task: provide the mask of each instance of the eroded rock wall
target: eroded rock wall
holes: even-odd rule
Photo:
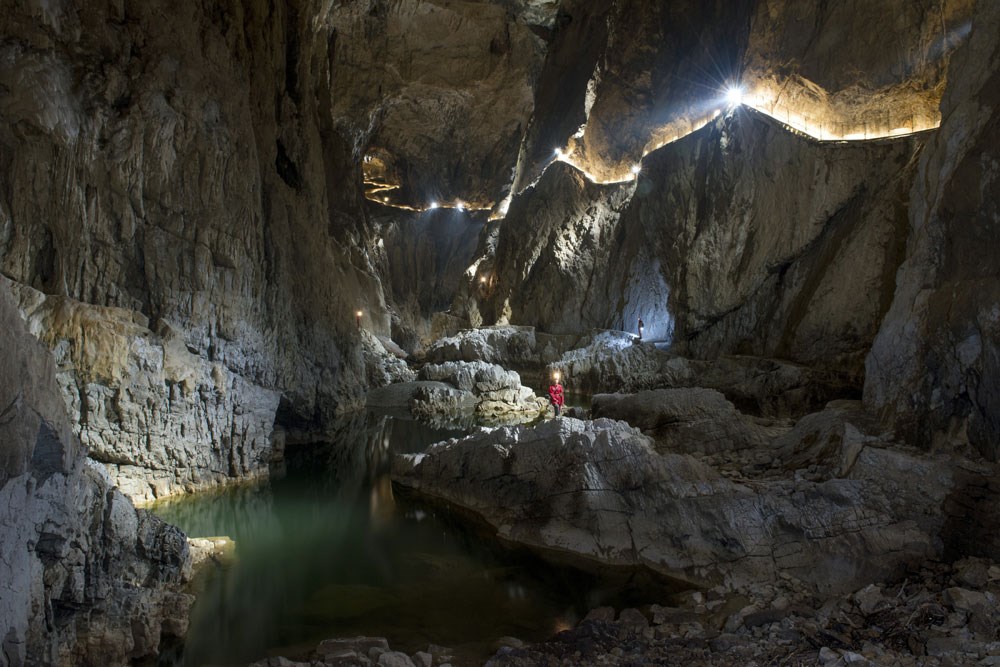
[[[99,362],[118,365],[96,391],[91,367],[62,368],[77,375],[65,384],[74,423],[88,441],[98,433],[114,452],[94,443],[95,456],[126,466],[145,466],[155,459],[167,459],[181,478],[243,475],[265,461],[280,391],[279,420],[319,428],[336,412],[360,404],[372,374],[354,320],[356,309],[365,311],[365,326],[379,334],[390,331],[381,286],[369,257],[373,241],[363,213],[361,176],[350,146],[338,135],[332,117],[332,29],[318,20],[319,3],[230,2],[211,7],[158,2],[40,3],[24,0],[5,9],[0,40],[2,54],[0,110],[0,271],[14,282],[59,299],[36,313],[57,328],[39,333],[74,364],[89,341],[115,341],[122,353]],[[195,444],[178,459],[164,453],[145,433]],[[182,359],[184,381],[157,370],[158,357]]]
[[[479,263],[479,271],[490,280],[484,287],[473,283],[469,312],[489,323],[497,321],[535,325],[548,332],[565,333],[596,327],[634,331],[641,316],[647,338],[672,341],[674,351],[702,358],[734,353],[777,357],[841,370],[860,379],[864,358],[890,300],[906,227],[906,206],[920,144],[915,138],[865,145],[825,145],[789,133],[754,112],[740,110],[649,156],[636,183],[602,186],[588,183],[580,173],[563,164],[552,166],[535,187],[515,199],[498,233],[495,253]]]
[[[190,573],[190,556],[184,534],[150,514],[136,510],[111,481],[103,467],[87,458],[85,449],[73,433],[58,386],[50,353],[28,333],[10,293],[0,289],[0,407],[0,596],[0,661],[5,665],[122,665],[156,655],[162,638],[184,636],[191,596],[177,592]]]
[[[1000,244],[1000,151],[1000,5],[985,0],[977,4],[968,42],[955,53],[949,72],[949,86],[942,105],[943,124],[921,157],[917,178],[912,189],[906,257],[897,277],[897,289],[867,361],[866,404],[889,421],[906,438],[919,443],[951,446],[967,441],[991,461],[1000,458],[1000,277],[996,254]]]

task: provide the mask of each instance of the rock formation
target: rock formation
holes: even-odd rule
[[[814,591],[839,592],[884,577],[941,552],[940,536],[948,519],[946,500],[961,465],[879,442],[867,442],[843,476],[767,474],[775,460],[760,460],[760,448],[753,452],[758,464],[724,474],[694,457],[669,451],[657,455],[651,440],[621,421],[556,419],[531,427],[504,427],[433,445],[424,454],[398,456],[393,468],[393,480],[424,495],[472,512],[495,529],[498,537],[563,556],[613,565],[644,566],[667,575],[709,587],[723,582],[731,590],[751,589],[782,576],[795,578]],[[927,482],[919,491],[911,485],[911,477],[917,470]],[[726,452],[730,467],[739,459]]]
[[[367,406],[371,408],[402,410],[418,417],[434,420],[469,417],[474,413],[479,418],[504,421],[531,419],[548,406],[547,400],[536,397],[532,388],[522,386],[518,373],[506,370],[498,365],[478,361],[474,362],[450,362],[424,365],[416,381],[398,383],[368,392]]]
[[[474,434],[398,464],[398,481],[478,513],[507,539],[617,565],[648,567],[696,583],[746,589],[788,575],[813,592],[849,591],[921,558],[997,557],[1000,439],[1000,167],[1000,5],[994,0],[754,0],[547,0],[168,3],[164,0],[11,0],[0,19],[0,431],[3,441],[0,604],[2,663],[120,664],[153,655],[162,636],[181,636],[188,599],[175,591],[188,569],[183,537],[130,504],[265,473],[287,443],[327,435],[334,417],[370,403],[432,417],[462,413],[535,415],[544,405],[529,388],[559,370],[568,389],[599,393],[594,414],[626,419],[656,440],[618,422],[565,419]],[[982,611],[985,586],[950,582],[917,601],[888,605],[976,631],[907,635],[927,653],[953,660],[958,640],[974,641],[978,660],[996,618]],[[886,597],[861,589],[853,601],[872,624]],[[580,631],[622,633],[640,620],[629,614]],[[832,664],[856,662],[845,641],[816,658]],[[567,655],[544,647],[502,663]],[[742,85],[743,104],[722,99],[729,85]]]
[[[922,155],[912,192],[906,258],[899,271],[892,303],[866,362],[865,403],[896,427],[901,436],[923,445],[970,443],[979,453],[994,461],[1000,457],[1000,286],[995,250],[1000,244],[1000,209],[1000,171],[997,167],[1000,112],[996,91],[1000,69],[1000,6],[981,0],[977,5],[969,39],[956,53],[949,71],[949,85],[942,104],[943,123]]]
[[[685,389],[663,389],[632,394],[596,394],[592,400],[592,414],[594,418],[605,418],[624,421],[654,437],[657,448],[682,453],[715,453],[764,448],[773,434],[744,416],[718,391],[700,388]]]
[[[269,7],[252,1],[212,10],[190,7],[181,12],[168,3],[39,4],[20,1],[7,9],[2,24],[0,141],[3,163],[0,188],[0,269],[7,278],[41,293],[20,290],[27,308],[55,329],[32,328],[62,355],[65,392],[74,423],[100,459],[113,464],[122,487],[140,499],[211,480],[257,473],[270,457],[270,430],[275,421],[298,430],[321,430],[333,414],[363,404],[363,393],[384,363],[358,335],[354,311],[363,310],[365,328],[388,335],[389,321],[373,255],[375,240],[364,221],[361,174],[349,143],[337,133],[330,111],[337,60],[331,44],[332,26],[320,21],[318,5]],[[90,340],[107,347],[86,350]]]
[[[0,378],[0,439],[3,463],[0,470],[0,627],[3,665],[121,665],[156,655],[163,639],[184,637],[192,597],[178,591],[190,573],[190,553],[183,533],[142,510],[137,512],[99,464],[87,458],[87,451],[71,430],[49,352],[28,333],[9,292],[0,289]]]

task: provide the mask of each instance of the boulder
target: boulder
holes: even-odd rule
[[[843,477],[849,473],[864,446],[879,442],[877,422],[865,412],[858,401],[838,401],[830,404],[823,411],[807,415],[798,421],[790,431],[777,439],[774,444],[776,458],[785,469],[794,470],[815,466],[827,477]]]
[[[447,383],[460,391],[468,392],[475,396],[477,403],[475,409],[479,415],[494,416],[510,413],[538,413],[546,403],[538,400],[530,388],[522,386],[518,373],[506,370],[499,365],[482,362],[446,362],[441,364],[430,364],[423,367],[419,374],[421,380]]]

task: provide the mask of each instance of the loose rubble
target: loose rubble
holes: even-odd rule
[[[746,593],[719,587],[682,593],[660,604],[617,610],[607,606],[593,609],[575,627],[534,645],[509,636],[497,640],[501,648],[492,656],[476,660],[435,644],[411,655],[392,650],[385,638],[365,637],[325,640],[306,661],[297,662],[278,657],[255,662],[251,667],[442,666],[484,665],[498,667],[644,665],[738,667],[777,665],[837,667],[956,667],[1000,664],[1000,607],[1000,565],[987,559],[969,558],[949,564],[932,562],[888,582],[871,584],[838,597],[815,596],[803,582],[785,577]]]

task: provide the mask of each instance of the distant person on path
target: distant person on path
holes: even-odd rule
[[[553,377],[553,384],[550,385],[548,391],[550,401],[554,407],[556,417],[560,416],[561,407],[564,405],[564,393],[563,388],[559,381],[560,377],[557,372]]]
[[[639,317],[638,320],[638,327],[637,325],[638,333],[638,339],[641,340],[643,339],[643,335],[644,325],[643,321],[641,317]]]

